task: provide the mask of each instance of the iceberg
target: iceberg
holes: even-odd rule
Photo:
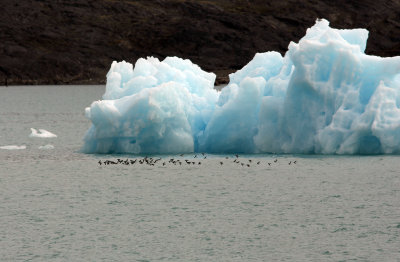
[[[31,128],[31,135],[30,133],[29,137],[42,138],[54,138],[58,136],[46,130],[42,129],[37,129]]]
[[[139,59],[134,66],[125,62],[113,62],[107,77],[106,91],[101,101],[94,102],[86,110],[86,115],[93,123],[85,136],[83,151],[89,153],[172,153],[195,152],[228,153],[291,153],[316,154],[400,154],[400,57],[378,57],[365,54],[368,31],[364,29],[343,30],[331,28],[327,20],[317,20],[315,25],[307,30],[306,35],[297,43],[291,42],[285,55],[274,52],[259,53],[242,69],[230,75],[230,83],[219,92],[213,89],[215,74],[205,72],[189,61],[169,56],[163,62],[155,58]]]

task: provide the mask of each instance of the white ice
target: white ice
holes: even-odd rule
[[[5,146],[0,146],[0,149],[7,150],[21,150],[26,149],[26,146],[24,145],[20,146],[16,145],[9,145]]]
[[[57,135],[52,133],[48,131],[43,129],[39,129],[31,128],[31,135],[30,133],[29,137],[42,138],[53,138],[57,137]]]
[[[45,150],[49,150],[54,149],[54,146],[50,144],[46,144],[48,145],[40,146],[39,145],[38,149]]]
[[[134,67],[127,62],[113,63],[107,77],[107,85],[103,100],[94,102],[86,110],[86,115],[93,123],[86,135],[83,151],[91,153],[152,153],[207,152],[221,153],[234,152],[257,153],[307,153],[330,154],[400,154],[400,57],[378,57],[364,54],[369,31],[362,29],[341,30],[330,28],[327,20],[318,20],[298,43],[291,42],[283,58],[278,52],[259,53],[243,68],[230,76],[230,83],[218,94],[213,88],[215,75],[203,71],[188,60],[170,57],[161,62],[154,58],[139,59]]]

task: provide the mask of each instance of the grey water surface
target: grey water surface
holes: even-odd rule
[[[26,146],[26,149],[14,150],[0,149],[0,261],[400,261],[400,156],[326,156],[282,155],[207,155],[199,154],[148,156],[161,159],[154,166],[137,163],[145,156],[125,155],[87,155],[79,152],[83,137],[91,123],[84,117],[84,110],[92,101],[100,99],[105,86],[15,86],[0,88],[0,146]],[[30,138],[30,128],[41,128],[56,134],[58,138]],[[136,160],[135,164],[104,165],[104,161],[111,160],[117,162],[119,158],[128,162]],[[55,149],[38,149],[46,145],[53,145]],[[170,158],[182,162],[171,163]],[[185,160],[196,163],[188,165]]]

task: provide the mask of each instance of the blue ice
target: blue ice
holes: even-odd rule
[[[93,102],[86,110],[86,116],[93,122],[84,139],[83,151],[89,153],[172,153],[195,152],[230,153],[295,153],[318,154],[400,154],[400,57],[383,58],[364,54],[369,31],[363,29],[341,30],[330,28],[328,20],[317,20],[316,24],[307,30],[306,35],[297,43],[291,42],[284,58],[277,52],[259,53],[242,69],[230,75],[230,83],[219,92],[214,89],[215,74],[205,72],[190,61],[168,56],[163,62],[155,58],[139,59],[134,66],[125,62],[113,62],[107,77],[106,90],[102,100]]]

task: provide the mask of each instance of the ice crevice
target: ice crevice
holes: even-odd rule
[[[277,52],[258,53],[245,67],[229,76],[229,84],[218,93],[214,88],[215,74],[206,72],[190,61],[175,57],[168,57],[162,61],[152,57],[138,59],[135,65],[124,62],[113,62],[107,76],[106,89],[102,100],[93,102],[86,110],[86,116],[93,122],[84,139],[83,151],[89,153],[130,153],[141,154],[199,152],[222,153],[294,153],[319,154],[400,154],[400,57],[378,57],[364,54],[369,31],[362,29],[339,30],[330,27],[327,20],[317,20],[315,25],[307,30],[306,35],[297,43],[291,42],[286,53],[283,57]]]

